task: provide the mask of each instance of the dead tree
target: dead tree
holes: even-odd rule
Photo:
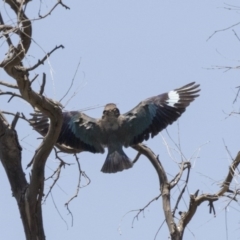
[[[10,183],[13,194],[17,202],[22,221],[24,228],[26,239],[32,240],[37,239],[45,239],[42,215],[42,199],[44,191],[44,170],[46,161],[54,145],[60,131],[62,122],[61,117],[61,110],[58,104],[42,95],[43,89],[38,93],[33,90],[31,86],[33,79],[29,79],[29,71],[33,70],[46,60],[50,53],[32,67],[30,68],[25,67],[22,62],[26,55],[31,44],[32,28],[32,24],[24,12],[25,7],[28,2],[22,1],[7,0],[6,2],[11,8],[17,17],[17,21],[16,26],[5,25],[1,15],[0,18],[0,27],[2,34],[6,39],[9,48],[4,59],[1,61],[0,65],[10,77],[16,81],[16,85],[12,85],[7,82],[1,82],[2,85],[11,88],[16,89],[19,93],[4,92],[12,97],[19,96],[26,101],[31,104],[33,108],[36,108],[45,113],[50,118],[50,128],[48,133],[35,153],[32,160],[31,179],[28,183],[21,165],[21,146],[19,145],[17,133],[15,130],[15,126],[19,117],[19,113],[15,115],[13,122],[9,124],[2,113],[0,113],[0,155],[1,161],[4,167]],[[20,38],[16,47],[11,40],[11,34],[15,34]],[[61,4],[66,7],[59,0],[56,5]]]
[[[10,7],[15,15],[17,20],[15,25],[8,25],[4,23],[4,20],[0,14],[0,31],[5,40],[8,45],[8,50],[5,56],[1,61],[0,65],[12,80],[14,78],[15,84],[11,83],[7,80],[0,82],[8,90],[0,91],[0,95],[10,95],[10,100],[15,97],[19,97],[30,104],[33,109],[37,109],[45,114],[50,120],[50,128],[39,147],[37,148],[30,164],[31,170],[30,180],[28,182],[21,164],[22,160],[22,149],[18,140],[18,134],[15,127],[20,117],[24,119],[24,115],[17,113],[13,113],[14,117],[11,125],[6,119],[3,112],[0,112],[0,158],[11,186],[12,193],[17,202],[27,240],[45,240],[45,235],[43,226],[42,205],[44,190],[45,179],[44,172],[46,162],[50,153],[53,149],[61,128],[62,122],[61,108],[58,103],[48,98],[43,96],[46,77],[43,73],[42,85],[38,93],[32,88],[32,84],[35,78],[30,79],[30,71],[36,69],[56,50],[64,47],[61,45],[56,47],[34,65],[30,67],[25,67],[23,61],[27,54],[32,41],[32,23],[25,13],[25,8],[29,1],[9,0],[5,0],[6,5]],[[200,205],[205,201],[209,202],[210,212],[215,211],[213,203],[223,197],[227,192],[231,194],[231,199],[234,199],[238,192],[237,190],[233,191],[230,187],[236,169],[240,162],[240,154],[239,152],[229,168],[227,175],[218,192],[210,194],[204,194],[198,195],[198,189],[189,199],[189,206],[186,212],[179,212],[180,216],[178,221],[175,217],[179,202],[180,202],[189,180],[191,165],[189,161],[181,162],[179,171],[174,178],[169,180],[160,159],[149,148],[141,144],[132,147],[138,152],[135,162],[141,153],[145,155],[149,160],[155,169],[159,179],[160,195],[155,200],[162,196],[162,206],[171,239],[176,240],[183,239],[184,231],[186,227],[193,217]],[[187,171],[185,183],[175,203],[171,203],[170,199],[172,189],[177,186],[185,171]],[[58,0],[51,10],[43,16],[39,16],[40,19],[46,17],[59,5],[67,9],[69,8],[60,0]],[[12,40],[13,35],[18,36],[18,43],[15,45]],[[53,173],[58,175],[60,167],[65,163],[61,162],[58,169]],[[62,148],[63,151],[71,153],[72,152]],[[138,211],[144,211],[144,208]]]

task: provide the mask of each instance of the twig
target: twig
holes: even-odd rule
[[[226,239],[228,240],[228,231],[227,218],[227,210],[225,207],[225,223],[226,235]]]
[[[81,58],[79,61],[76,69],[72,80],[70,85],[68,89],[61,99],[58,101],[60,102],[65,98],[71,89],[73,85],[73,83],[75,79],[77,73],[80,65],[81,63]]]
[[[231,154],[230,150],[229,150],[227,145],[226,144],[224,139],[222,139],[224,146],[228,154],[232,161],[234,161],[234,159],[232,155]]]
[[[11,112],[5,111],[0,111],[1,113],[13,116],[15,117],[16,114]],[[21,115],[18,116],[18,118],[22,119],[28,122],[29,122],[26,118],[22,112]]]
[[[15,129],[17,122],[19,118],[20,113],[18,111],[15,115],[13,121],[12,119],[11,128],[12,130]]]
[[[234,176],[234,173],[237,167],[240,163],[240,153],[239,151],[236,157],[229,168],[229,171],[222,185],[220,190],[217,193],[213,194],[202,194],[199,196],[197,196],[198,191],[195,195],[190,195],[190,201],[188,211],[184,213],[180,212],[181,218],[178,224],[178,228],[180,232],[183,232],[188,223],[190,222],[196,211],[199,205],[205,201],[207,201],[211,202],[216,201],[227,192],[229,191],[229,187],[232,180]],[[214,210],[213,209],[211,204],[210,206],[212,209],[210,210]]]
[[[226,195],[223,196],[230,199],[230,200],[226,206],[227,208],[229,206],[232,201],[238,202],[237,196],[240,195],[239,190],[235,191],[236,192],[232,191],[230,192],[235,194],[234,195],[234,196],[230,195],[232,194]]]
[[[218,196],[222,196],[225,192],[229,191],[229,189],[230,183],[231,183],[234,176],[235,169],[236,169],[240,162],[240,151],[237,156],[229,168],[229,170],[228,174],[223,183],[221,187],[223,187],[215,194]]]
[[[132,164],[135,164],[138,160],[141,155],[141,153],[139,151],[136,156],[132,162]]]
[[[27,169],[33,164],[35,156],[36,156],[37,152],[37,151],[36,149],[34,155],[31,160],[27,165],[26,168]]]
[[[51,192],[51,196],[54,206],[58,213],[60,217],[64,222],[66,225],[68,231],[68,226],[67,222],[62,216],[59,210],[58,209],[57,205],[56,204],[52,195],[52,194]]]
[[[171,180],[169,184],[170,184],[170,189],[174,188],[175,186],[179,181],[180,180],[183,173],[186,168],[190,168],[191,167],[191,163],[189,162],[182,162],[181,165],[180,172]]]
[[[140,214],[141,213],[143,212],[144,214],[144,210],[153,202],[158,200],[162,195],[161,193],[156,197],[154,198],[146,204],[143,208],[135,210],[131,210],[130,212],[138,211],[138,212],[134,217],[132,221],[132,227],[133,227],[135,219],[136,220],[138,220],[138,218]]]
[[[39,75],[40,74],[36,74],[32,80],[30,81],[30,85],[34,82]]]
[[[135,220],[136,218],[138,221],[138,217],[141,212],[145,212],[144,211],[153,201],[157,201],[161,196],[161,194],[158,194],[160,195],[154,198],[146,204],[143,208],[134,210],[131,210],[124,214],[121,219],[119,225],[118,229],[120,233],[121,229],[121,222],[122,222],[124,217],[130,213],[134,212],[138,212],[134,217],[132,221],[132,228]]]
[[[235,98],[233,102],[233,104],[236,102],[240,92],[240,86],[239,86],[235,88],[238,88],[238,90]]]
[[[65,165],[69,165],[67,166],[73,165],[62,160],[63,159],[59,157],[58,153],[59,153],[56,148],[56,147],[53,148],[55,153],[55,158],[59,160],[59,165],[55,171],[54,171],[52,175],[46,178],[45,181],[46,181],[51,178],[53,179],[53,182],[50,187],[44,199],[43,203],[46,202],[47,199],[49,195],[52,191],[53,188],[57,182],[59,180],[62,168],[63,167],[65,167]],[[55,175],[55,179],[54,177]]]
[[[53,173],[52,175],[45,179],[45,181],[46,181],[51,178],[53,179],[53,182],[50,187],[43,201],[43,205],[51,192],[53,188],[59,179],[60,177],[62,166],[64,166],[64,163],[61,161],[58,167]],[[54,179],[55,174],[56,176]]]
[[[58,45],[60,46],[57,46],[51,51],[44,56],[43,59],[38,61],[38,63],[33,66],[29,68],[26,68],[25,71],[31,71],[37,68],[39,65],[44,64],[44,61],[56,50],[60,48],[64,49],[63,48],[65,47],[62,45]]]
[[[214,33],[210,35],[208,39],[206,41],[210,40],[216,33],[220,32],[225,31],[234,27],[240,24],[240,22],[237,23],[223,29],[218,30],[214,31]]]
[[[77,156],[75,153],[74,155],[78,166],[79,174],[78,182],[76,192],[68,201],[68,202],[65,203],[65,205],[70,215],[71,215],[72,223],[71,225],[73,226],[73,215],[70,209],[69,208],[69,204],[73,199],[77,197],[79,192],[81,179],[81,174],[82,172],[78,157]]]
[[[12,84],[2,81],[0,81],[0,85],[1,85],[11,88],[18,89],[18,86],[14,84]]]
[[[39,17],[39,19],[33,19],[35,20],[39,20],[45,18],[50,15],[51,15],[51,14],[56,7],[60,4],[61,5],[67,9],[67,10],[70,9],[69,7],[64,4],[63,4],[61,0],[58,0],[58,1],[52,8],[48,13],[42,16],[42,15],[39,14],[41,13],[38,13]]]
[[[5,33],[4,35],[6,38],[7,42],[9,46],[13,46],[13,45],[8,33]],[[0,23],[1,25],[5,25],[2,17],[1,12],[0,13]]]
[[[163,225],[166,221],[165,218],[163,222],[162,222],[155,235],[154,240],[156,240],[157,236]]]
[[[237,34],[233,28],[232,30],[237,39],[240,41],[240,39],[238,35]]]
[[[229,10],[237,10],[237,12],[240,8],[239,6],[236,6],[231,4],[223,3],[228,6],[229,6],[229,8],[225,7],[224,8],[224,9]],[[236,9],[233,9],[234,8]]]
[[[188,164],[187,166],[188,172],[187,170],[187,175],[184,186],[181,191],[178,197],[174,208],[172,212],[173,216],[175,216],[175,213],[178,208],[178,206],[183,195],[187,186],[189,178],[191,166],[191,164]]]
[[[213,212],[215,218],[216,214],[216,213],[213,202],[214,201],[210,200],[209,203],[208,207],[209,205],[209,213],[211,214]]]
[[[60,158],[58,154],[61,152],[59,151],[57,151],[56,147],[53,148],[55,152],[55,158],[59,160],[59,161],[63,163],[64,167],[66,165],[71,166],[69,165],[73,165],[73,164],[65,162],[66,161],[62,160],[61,156]]]
[[[70,8],[61,1],[63,0],[58,0],[59,4],[63,6],[64,7],[66,8],[64,9],[70,10]]]
[[[46,83],[46,75],[47,74],[43,73],[42,83],[39,93],[41,96],[43,94],[45,85]]]
[[[179,153],[181,157],[181,158],[188,159],[183,155],[180,145],[180,139],[179,141],[179,145],[175,143],[175,142],[171,136],[170,135],[167,129],[166,128],[166,132],[171,141],[173,142],[176,147],[179,151]],[[178,133],[179,136],[179,131]],[[179,130],[179,128],[177,129]]]
[[[56,184],[60,177],[62,167],[66,167],[64,166],[66,165],[70,166],[72,164],[68,163],[67,163],[60,158],[58,154],[59,153],[56,148],[55,146],[54,148],[56,160],[57,158],[60,162],[59,166],[58,167],[53,173],[52,175],[45,179],[45,181],[46,181],[51,178],[55,180],[53,182],[52,185],[51,184],[50,188],[44,199],[43,203],[45,202],[48,196],[51,192],[55,184]],[[56,175],[55,179],[54,178],[55,174]]]
[[[5,92],[4,92],[0,90],[0,95],[11,95],[10,99],[7,101],[10,102],[11,101],[13,97],[18,97],[22,99],[24,98],[20,95],[16,93],[7,91]]]
[[[3,35],[6,34],[6,31],[8,34],[16,30],[16,28],[10,25],[6,25],[1,23],[2,21],[3,23],[3,20],[1,16],[0,18],[0,22],[1,20],[0,24],[0,32],[4,31],[2,32],[4,32]]]

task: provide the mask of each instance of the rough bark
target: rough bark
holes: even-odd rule
[[[158,158],[149,148],[142,144],[139,144],[132,147],[139,152],[147,157],[155,169],[157,173],[159,181],[160,190],[162,198],[162,208],[164,212],[166,221],[169,231],[172,240],[183,240],[184,231],[187,226],[195,214],[200,205],[205,201],[209,202],[210,212],[215,212],[213,202],[219,200],[219,198],[224,196],[224,194],[230,191],[233,195],[232,199],[234,199],[234,195],[238,195],[238,191],[232,192],[229,188],[235,174],[236,169],[240,163],[240,152],[239,152],[229,168],[226,178],[223,183],[219,191],[215,193],[211,194],[202,194],[198,197],[198,189],[194,195],[190,195],[190,201],[188,209],[186,212],[180,212],[180,219],[177,224],[173,216],[175,211],[172,211],[171,203],[170,199],[171,193],[171,189],[176,185],[180,178],[184,169],[184,164],[190,169],[191,166],[189,162],[183,163],[180,171],[172,181],[168,181],[167,177],[166,172]],[[183,195],[179,194],[180,198]],[[189,177],[188,173],[187,180]]]
[[[17,33],[19,37],[19,41],[16,47],[13,44],[8,34],[4,34],[9,45],[9,49],[4,60],[0,63],[0,67],[4,68],[7,74],[14,79],[15,79],[22,98],[33,106],[46,114],[50,119],[50,126],[49,131],[40,146],[36,151],[32,162],[31,177],[29,183],[27,181],[21,165],[21,148],[18,142],[17,134],[13,127],[10,126],[2,114],[0,116],[0,157],[12,188],[13,196],[15,197],[18,204],[27,240],[44,240],[45,238],[43,224],[41,203],[44,189],[44,170],[46,161],[55,143],[60,131],[62,123],[62,116],[60,107],[50,99],[46,98],[32,90],[29,76],[28,69],[24,67],[22,61],[26,54],[31,44],[32,25],[30,20],[28,19],[23,10],[24,1],[5,0],[7,2],[17,16],[18,24],[18,28]],[[3,21],[1,17],[1,23],[4,27]]]
[[[180,232],[177,229],[177,227],[173,217],[171,209],[170,192],[170,184],[168,181],[166,173],[161,163],[156,155],[149,148],[142,144],[139,144],[132,147],[144,155],[148,158],[155,169],[156,170],[159,181],[160,191],[162,195],[162,207],[164,211],[166,223],[167,223],[170,235],[172,240],[180,240],[181,238]]]

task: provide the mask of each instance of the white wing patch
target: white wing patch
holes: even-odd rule
[[[173,107],[174,107],[175,104],[178,103],[180,98],[178,92],[173,90],[173,91],[168,92],[168,98],[170,99],[166,100],[167,105]]]

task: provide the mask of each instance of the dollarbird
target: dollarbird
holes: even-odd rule
[[[185,110],[188,105],[198,96],[199,89],[199,85],[192,82],[182,87],[147,99],[141,102],[131,110],[126,113],[121,114],[115,103],[108,103],[105,107],[101,118],[97,119],[88,116],[82,112],[78,111],[63,111],[63,121],[62,128],[56,143],[70,147],[77,152],[86,151],[93,153],[104,153],[104,148],[108,148],[108,153],[101,171],[105,173],[115,173],[132,167],[132,163],[123,150],[123,146],[128,147],[142,142],[149,139],[150,135],[152,138],[157,134],[178,119]],[[49,125],[48,118],[41,113],[34,113],[30,123],[34,129],[44,136],[47,134]]]

